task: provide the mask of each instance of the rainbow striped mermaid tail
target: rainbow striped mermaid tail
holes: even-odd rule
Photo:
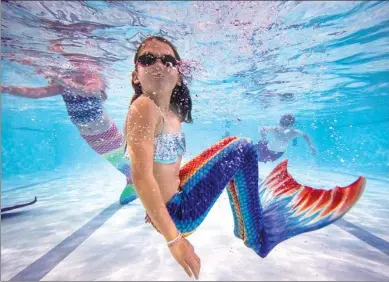
[[[337,220],[347,213],[358,200],[363,193],[366,182],[365,177],[360,177],[353,183],[345,187],[336,187],[330,190],[317,189],[300,184],[294,180],[287,170],[287,159],[276,167],[264,181],[260,187],[259,194],[262,207],[264,231],[262,235],[263,244],[256,249],[251,246],[261,257],[265,257],[278,244],[287,239],[302,233],[317,230],[326,226]]]
[[[103,132],[93,135],[81,135],[84,139],[94,151],[101,155],[112,165],[118,170],[126,176],[126,186],[123,191],[120,197],[120,204],[124,205],[129,203],[136,199],[137,195],[133,186],[131,176],[131,172],[129,160],[125,158],[125,150],[124,139],[122,134],[113,122],[111,122],[110,128]]]

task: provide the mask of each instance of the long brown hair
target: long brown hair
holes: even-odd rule
[[[183,121],[181,122],[192,123],[193,121],[191,113],[192,109],[192,101],[190,96],[190,92],[187,86],[182,82],[180,86],[177,84],[173,90],[170,102],[170,107],[173,111]],[[137,49],[134,58],[134,64],[136,64],[138,59],[139,55],[144,43],[149,40],[154,39],[169,45],[172,49],[175,57],[178,61],[182,61],[180,57],[175,46],[171,42],[166,39],[162,37],[157,36],[149,37],[142,42]],[[142,88],[140,84],[135,84],[132,80],[132,85],[135,92],[131,100],[131,104],[138,98],[142,95]]]

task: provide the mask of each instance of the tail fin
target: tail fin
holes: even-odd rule
[[[360,177],[353,183],[345,187],[341,187],[337,186],[331,190],[317,189],[300,184],[294,180],[287,170],[287,159],[278,165],[263,182],[259,190],[264,219],[264,243],[261,247],[260,256],[264,257],[277,245],[281,242],[302,233],[316,230],[324,227],[332,223],[346,214],[357,201],[363,193],[366,181],[364,177]]]
[[[120,201],[119,199],[120,205],[125,205],[133,201],[138,197],[136,193],[134,185],[132,183],[128,183],[122,192],[120,196]]]

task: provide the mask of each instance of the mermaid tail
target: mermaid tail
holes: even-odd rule
[[[132,183],[131,174],[130,162],[125,156],[125,145],[123,136],[112,120],[109,129],[103,132],[93,135],[81,135],[84,139],[95,152],[101,155],[112,165],[119,171],[126,176],[126,186],[122,192],[119,201],[122,206],[129,203],[138,198]]]
[[[136,193],[135,188],[132,182],[131,176],[130,165],[128,160],[124,156],[124,146],[121,147],[108,153],[104,154],[104,158],[109,162],[116,168],[126,176],[126,185],[120,196],[119,201],[121,205],[126,205],[134,200],[138,197]]]
[[[260,187],[259,192],[263,215],[263,222],[264,230],[261,244],[256,247],[251,246],[261,257],[265,257],[278,244],[287,239],[302,233],[317,230],[326,226],[337,220],[347,213],[358,200],[363,193],[366,181],[364,177],[360,177],[353,183],[345,187],[336,187],[330,190],[317,189],[300,184],[294,180],[287,170],[287,160],[285,160],[276,167],[264,181]]]
[[[203,221],[214,204],[226,187],[233,215],[235,236],[243,240],[244,244],[253,249],[260,257],[266,257],[273,248],[284,240],[305,232],[316,230],[330,224],[341,217],[357,202],[363,191],[365,184],[365,178],[361,177],[354,183],[346,187],[336,187],[331,190],[316,189],[302,185],[296,182],[287,170],[287,159],[279,164],[270,174],[258,188],[258,165],[256,148],[250,139],[233,137],[223,139],[209,148],[183,166],[180,171],[180,191],[173,196],[165,205],[178,230],[185,235],[189,235],[196,230]]]
[[[96,153],[102,156],[119,171],[126,176],[126,186],[121,195],[119,200],[121,204],[127,204],[137,198],[134,188],[132,184],[130,162],[125,156],[125,142],[124,137],[115,124],[104,112],[103,104],[101,99],[94,97],[81,97],[78,93],[68,89],[66,89],[64,95],[62,95],[64,101],[70,118],[75,125],[79,128],[81,126],[87,126],[92,123],[95,130],[93,134],[81,134],[81,136]],[[107,123],[109,123],[109,127],[105,128]]]

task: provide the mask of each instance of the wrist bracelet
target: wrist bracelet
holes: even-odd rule
[[[178,241],[182,238],[182,234],[179,232],[178,236],[174,239],[170,241],[167,242],[167,245],[170,246]]]

